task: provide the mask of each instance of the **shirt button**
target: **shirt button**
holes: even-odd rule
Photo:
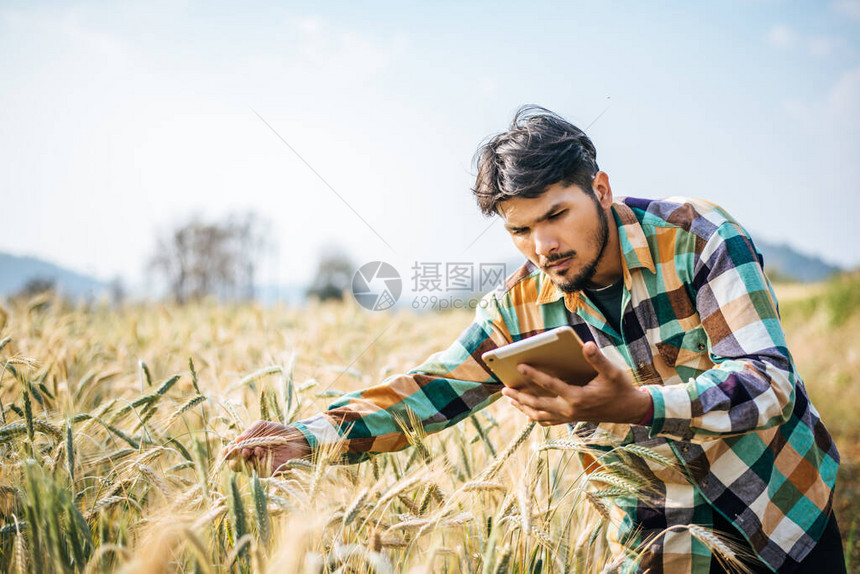
[[[707,488],[708,486],[708,480],[706,479],[702,481],[702,486],[703,488]]]
[[[684,445],[681,450],[686,453],[687,452],[689,451],[689,446],[685,445]]]
[[[638,368],[641,369],[643,369],[646,365],[646,363],[642,361],[641,360],[638,364]]]
[[[703,343],[699,343],[698,345],[698,349],[699,351],[703,351],[706,349],[706,345]]]

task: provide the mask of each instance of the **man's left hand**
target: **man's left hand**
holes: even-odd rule
[[[522,375],[533,384],[555,394],[540,397],[527,392],[506,387],[502,391],[512,404],[532,420],[546,426],[577,421],[626,423],[637,424],[646,414],[651,406],[651,396],[636,389],[627,373],[614,365],[604,356],[593,342],[583,344],[583,352],[586,359],[599,374],[584,386],[572,385],[525,364],[520,364],[518,368]]]

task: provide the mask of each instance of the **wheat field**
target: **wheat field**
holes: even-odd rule
[[[367,313],[351,303],[314,305],[298,309],[205,302],[187,306],[149,305],[74,307],[49,296],[5,303],[0,316],[0,572],[610,572],[648,549],[619,546],[609,534],[619,519],[609,504],[613,498],[642,496],[649,486],[635,464],[674,465],[647,450],[621,446],[608,453],[595,449],[561,427],[544,428],[532,424],[502,400],[444,433],[428,436],[404,419],[413,449],[377,456],[359,465],[344,465],[328,451],[309,461],[295,461],[276,477],[232,473],[224,463],[222,449],[256,419],[290,422],[320,411],[339,394],[374,384],[386,376],[409,369],[450,342],[471,319],[467,312],[416,315],[408,312]],[[789,297],[783,308],[790,344],[814,401],[844,456],[836,509],[851,551],[856,554],[858,425],[847,399],[857,398],[859,348],[850,335],[860,329],[860,315],[855,310],[857,281],[851,279],[847,302],[840,285]],[[691,527],[691,533],[729,563],[736,564],[738,548],[704,529]],[[602,460],[599,472],[585,472],[580,460]]]

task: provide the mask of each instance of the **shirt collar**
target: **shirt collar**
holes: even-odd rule
[[[630,291],[631,285],[631,271],[637,269],[644,268],[654,273],[656,272],[650,248],[641,225],[632,210],[623,202],[623,198],[616,198],[613,203],[612,210],[618,231],[620,249],[624,264],[622,268],[625,288]],[[540,271],[543,280],[537,302],[542,305],[554,302],[563,297],[567,308],[574,312],[578,308],[581,292],[565,293],[542,271]]]

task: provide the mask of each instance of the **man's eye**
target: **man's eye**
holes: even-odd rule
[[[526,229],[516,229],[512,231],[513,235],[520,236],[525,236],[528,230]]]
[[[563,210],[550,215],[548,219],[553,220],[558,218],[566,212],[566,210]]]

